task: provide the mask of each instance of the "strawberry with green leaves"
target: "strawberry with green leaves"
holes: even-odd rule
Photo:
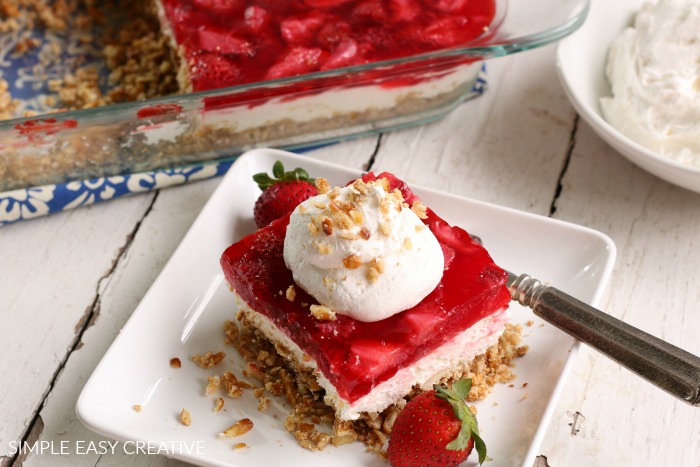
[[[263,191],[257,200],[254,207],[254,217],[256,224],[259,228],[263,227],[294,210],[298,204],[313,196],[318,195],[314,180],[310,178],[307,172],[301,168],[297,168],[292,171],[285,172],[283,165],[280,161],[276,161],[272,168],[272,177],[266,173],[258,173],[253,175],[253,179]]]
[[[388,448],[388,459],[393,467],[446,466],[455,466],[461,463],[467,458],[474,447],[476,447],[480,464],[489,459],[486,453],[486,446],[479,434],[476,417],[466,404],[466,398],[471,388],[471,379],[465,379],[455,382],[450,389],[435,384],[434,390],[424,392],[407,403],[394,422]]]

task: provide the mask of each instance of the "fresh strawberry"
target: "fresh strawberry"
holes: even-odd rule
[[[410,401],[399,414],[393,425],[388,448],[388,459],[393,467],[424,466],[455,466],[463,462],[475,446],[479,456],[479,463],[490,460],[486,454],[486,447],[479,434],[476,418],[467,405],[466,398],[471,388],[471,379],[464,379],[454,383],[451,389],[436,385],[433,390],[424,392]]]
[[[401,342],[393,342],[385,340],[380,342],[370,339],[353,339],[350,345],[350,355],[353,355],[353,361],[347,364],[360,366],[368,372],[375,374],[380,374],[385,371],[390,367],[396,365],[396,359],[401,357],[401,353],[405,351]]]
[[[349,38],[341,43],[335,48],[321,67],[321,70],[328,70],[358,64],[362,62],[362,57],[357,44],[354,40]]]
[[[328,56],[328,52],[316,47],[307,47],[299,46],[293,48],[276,63],[269,68],[265,75],[265,79],[276,79],[286,77],[293,76],[318,70],[320,66]]]
[[[198,29],[198,37],[200,48],[207,51],[216,53],[236,55],[253,55],[254,51],[253,45],[249,42],[243,39],[237,37],[230,33],[221,32],[203,29]]]
[[[191,80],[195,88],[201,90],[211,89],[240,83],[242,79],[242,71],[234,61],[227,57],[216,53],[203,52],[199,52],[190,58],[190,66]]]
[[[313,181],[305,170],[299,168],[285,173],[283,165],[280,161],[276,161],[272,168],[273,178],[264,172],[253,175],[253,179],[263,191],[256,201],[254,208],[254,217],[256,224],[259,228],[266,226],[271,222],[293,211],[296,206],[310,197],[317,195],[317,190]]]
[[[399,40],[389,29],[382,25],[378,25],[374,26],[368,26],[362,35],[361,40],[369,45],[372,50],[382,51],[391,50],[396,47]]]
[[[459,16],[441,18],[427,25],[423,30],[420,39],[428,43],[444,47],[453,46],[468,42],[474,36],[469,27],[469,20],[465,17]]]
[[[244,23],[251,32],[259,33],[267,26],[270,21],[270,13],[262,7],[255,5],[251,5],[244,10]]]
[[[327,49],[332,50],[339,44],[350,37],[352,29],[349,23],[339,18],[335,18],[326,22],[317,33],[316,38],[317,43]]]
[[[292,44],[301,44],[309,42],[314,38],[317,32],[324,24],[328,16],[318,11],[313,11],[307,14],[283,19],[280,22],[280,34],[287,43]]]

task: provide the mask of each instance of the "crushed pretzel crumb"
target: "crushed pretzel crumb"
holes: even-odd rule
[[[379,228],[381,233],[386,236],[390,236],[391,234],[391,227],[389,223],[387,222],[383,222],[379,224]]]
[[[227,396],[231,398],[240,398],[243,394],[243,385],[239,381],[235,375],[230,371],[226,371],[221,377],[222,384]]]
[[[293,302],[296,296],[296,290],[293,285],[290,285],[287,289],[285,293],[285,296],[288,301]]]
[[[221,351],[216,353],[209,351],[202,355],[194,355],[191,357],[192,361],[202,368],[211,368],[219,364],[226,356],[225,352]]]
[[[135,412],[141,412],[142,410],[142,406],[139,404],[135,404],[137,405],[133,405],[132,408]]]
[[[185,426],[190,426],[192,422],[191,416],[189,411],[187,409],[183,408],[181,411],[180,415],[180,419],[181,423]]]
[[[307,226],[308,231],[311,236],[315,236],[318,235],[319,231],[318,227],[317,226],[314,222],[309,222]]]
[[[330,200],[335,200],[340,194],[340,187],[335,186],[331,191],[329,191],[327,195]],[[333,209],[332,207],[331,205],[331,209]]]
[[[367,280],[368,280],[370,284],[374,284],[379,279],[379,275],[378,271],[374,268],[369,267],[367,271]]]
[[[367,185],[362,179],[358,179],[353,182],[353,188],[358,192],[363,195],[366,195],[368,192]]]
[[[348,240],[356,240],[361,237],[359,237],[359,235],[353,232],[345,230],[343,230],[340,235],[341,238]]]
[[[253,428],[254,424],[249,418],[243,418],[235,423],[225,430],[218,435],[219,438],[227,438],[240,436],[248,432]]]
[[[318,249],[319,253],[324,254],[329,254],[332,252],[332,248],[329,244],[321,242],[313,242],[314,246]]]
[[[373,258],[368,265],[367,274],[367,278],[370,283],[374,283],[379,279],[380,274],[384,272],[384,262],[379,258]]]
[[[336,313],[328,307],[323,305],[311,305],[310,308],[311,314],[317,319],[323,321],[333,321],[337,319]]]
[[[224,400],[222,397],[218,397],[215,401],[213,411],[217,413],[221,411],[224,406]]]
[[[271,403],[271,399],[267,396],[263,396],[258,398],[258,411],[262,412],[268,409]]]
[[[329,443],[335,446],[358,441],[363,443],[372,451],[384,456],[387,442],[395,419],[407,401],[421,393],[422,389],[416,388],[402,400],[389,407],[381,413],[362,413],[359,419],[352,421],[342,421],[336,418],[334,409],[324,402],[324,392],[318,383],[315,374],[289,357],[287,349],[269,340],[251,324],[244,304],[238,315],[241,327],[235,346],[247,362],[244,375],[252,377],[261,382],[263,386],[252,390],[258,401],[258,410],[265,410],[270,403],[270,397],[279,397],[290,404],[290,412],[283,426],[291,433],[301,447],[313,451],[323,450]],[[444,376],[438,383],[447,384],[466,377],[471,378],[473,384],[468,400],[473,401],[485,398],[496,384],[513,382],[513,359],[520,357],[527,350],[527,346],[521,346],[522,326],[509,324],[497,343],[475,358],[471,365],[465,365]],[[310,356],[302,357],[302,361],[312,360]],[[368,267],[376,263],[370,260]],[[328,426],[332,427],[328,433]]]
[[[417,201],[412,204],[411,209],[420,219],[426,219],[427,217],[427,209],[425,205],[418,201]]]
[[[328,193],[331,189],[331,187],[327,180],[321,177],[319,177],[315,179],[315,183],[317,190],[318,194],[324,194]]]
[[[355,209],[351,209],[348,214],[352,220],[355,224],[362,224],[364,220],[364,216],[361,211],[359,211]]]
[[[356,269],[362,265],[362,262],[358,255],[352,254],[346,257],[342,260],[344,267],[351,270]]]
[[[349,214],[343,210],[339,210],[341,211],[334,212],[332,216],[333,220],[333,223],[337,225],[341,229],[348,229],[352,228],[355,223]]]
[[[181,361],[179,358],[175,357],[170,360],[170,366],[173,368],[177,369],[181,368]]]
[[[224,323],[224,331],[225,337],[224,342],[228,345],[232,345],[238,341],[239,335],[239,329],[237,325],[233,322],[227,319]]]
[[[205,396],[209,396],[213,394],[219,390],[221,381],[219,375],[213,375],[208,377],[207,384],[205,388]]]
[[[327,235],[332,235],[333,231],[333,222],[330,218],[326,217],[324,217],[321,224],[323,233]]]

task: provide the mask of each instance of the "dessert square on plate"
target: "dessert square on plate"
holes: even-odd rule
[[[334,408],[338,420],[353,420],[363,416],[371,426],[390,405],[400,404],[417,389],[431,389],[435,384],[467,377],[472,360],[498,341],[508,320],[511,297],[506,285],[507,273],[495,264],[484,247],[473,240],[465,230],[449,225],[429,207],[424,206],[406,183],[389,173],[369,173],[341,187],[326,187],[316,196],[303,202],[292,212],[228,247],[221,257],[222,268],[249,326],[258,330],[290,364],[297,375],[307,373],[314,380],[308,392],[318,385],[325,390],[316,396]],[[511,360],[510,354],[492,365],[498,367]],[[501,382],[510,381],[510,372]]]
[[[240,157],[233,166],[85,386],[76,406],[79,418],[92,430],[118,440],[203,442],[203,452],[191,452],[175,444],[168,455],[199,465],[277,465],[282,461],[302,465],[387,465],[358,442],[313,453],[302,449],[282,425],[287,409],[276,405],[261,413],[253,396],[226,401],[225,409],[216,414],[212,409],[212,399],[203,394],[210,373],[189,362],[190,356],[223,349],[222,323],[236,313],[219,264],[220,253],[232,243],[255,230],[251,209],[259,192],[251,178],[252,174],[268,170],[278,158],[289,167],[301,166],[337,185],[360,175],[357,171],[274,150],[260,149]],[[451,224],[458,225],[482,237],[496,263],[518,272],[526,271],[593,305],[597,304],[614,263],[614,245],[607,237],[591,229],[421,188],[413,187],[426,205],[440,205],[440,214]],[[573,339],[543,322],[515,303],[511,305],[513,323],[535,323],[525,328],[525,342],[530,348],[527,355],[518,361],[516,382],[528,383],[527,388],[498,386],[484,403],[478,403],[481,435],[487,439],[492,466],[532,464],[577,345]],[[248,449],[232,450],[232,440],[217,439],[217,434],[244,416],[254,421],[254,429],[234,441],[246,442]],[[192,415],[192,425],[185,427],[179,422],[180,409],[187,408]],[[232,367],[243,364],[232,349],[224,362]],[[184,362],[181,369],[172,369],[168,361],[177,356]],[[507,236],[517,225],[518,245]],[[143,407],[139,414],[131,408],[138,403]]]

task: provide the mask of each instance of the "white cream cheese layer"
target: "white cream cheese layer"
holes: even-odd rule
[[[289,354],[285,356],[302,367],[314,373],[320,386],[326,391],[325,402],[335,409],[336,416],[342,420],[355,420],[363,413],[380,413],[392,404],[400,403],[405,395],[417,386],[425,390],[429,389],[444,377],[466,371],[474,358],[483,353],[497,342],[510,318],[509,310],[505,308],[479,321],[427,355],[414,363],[398,370],[394,376],[374,387],[371,392],[352,403],[340,396],[333,384],[319,371],[316,361],[308,356],[298,345],[276,326],[270,319],[248,307],[240,297],[236,295],[240,308],[245,314],[248,320],[270,340],[281,345]]]

